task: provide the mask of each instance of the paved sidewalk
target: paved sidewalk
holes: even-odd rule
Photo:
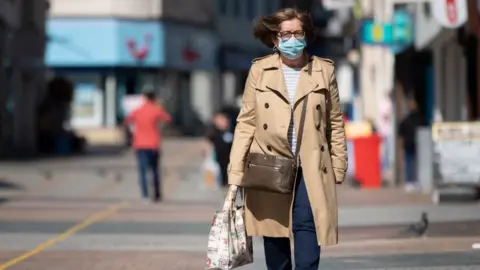
[[[6,188],[0,187],[0,199],[11,200],[1,212],[0,219],[37,219],[72,220],[77,215],[85,216],[90,211],[122,199],[138,200],[139,196],[136,163],[133,153],[129,151],[114,156],[92,156],[67,159],[57,159],[23,163],[0,163],[0,183],[9,183],[14,187]],[[161,221],[192,220],[203,222],[209,222],[214,211],[220,207],[224,195],[222,191],[204,190],[200,166],[202,161],[201,152],[204,143],[198,139],[169,139],[164,142],[163,153],[163,179],[166,202],[158,206],[147,206],[157,211],[132,211],[123,212],[110,218],[118,220]],[[467,221],[480,219],[480,204],[456,204],[434,205],[428,196],[418,193],[407,194],[400,189],[360,190],[353,189],[345,185],[339,185],[337,189],[340,208],[339,221],[341,226],[401,225],[417,221],[422,212],[427,212],[432,222],[445,222],[461,220]],[[73,212],[67,205],[80,205],[82,207]],[[38,212],[38,206],[42,206],[42,212]],[[92,210],[86,206],[91,204]],[[192,213],[186,215],[180,213]]]
[[[0,162],[0,197],[11,196],[25,196],[43,198],[64,198],[131,199],[138,198],[138,177],[136,161],[133,151],[127,149],[121,152],[108,153],[62,158],[56,158],[33,161],[17,162]],[[202,141],[197,139],[170,139],[165,141],[162,150],[162,169],[164,192],[167,196],[172,193],[177,183],[182,180],[191,178],[191,174],[198,175],[201,162],[201,150],[203,146]],[[1,183],[9,187],[2,188]]]
[[[50,251],[8,269],[15,270],[63,270],[67,269],[84,270],[130,269],[149,270],[193,270],[204,269],[205,261],[205,253],[193,252],[180,252],[138,251],[121,251],[113,252],[83,251],[79,252],[63,251]],[[433,253],[421,254],[401,254],[378,256],[351,256],[339,258],[322,257],[319,269],[332,270],[455,270],[479,270],[480,266],[477,252],[464,252]],[[261,270],[266,269],[264,259],[260,257],[255,257],[254,263],[238,269],[241,270]],[[0,254],[0,262],[7,257],[18,255],[18,253]]]

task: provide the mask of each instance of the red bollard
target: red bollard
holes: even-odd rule
[[[381,137],[376,134],[372,134],[371,136],[365,137],[358,137],[353,140],[354,146],[355,164],[355,168],[354,177],[359,181],[361,188],[378,188],[382,187],[381,172],[380,145],[382,140]]]

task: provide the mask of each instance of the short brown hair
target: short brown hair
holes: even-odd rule
[[[315,35],[315,30],[312,19],[309,13],[303,12],[298,10],[294,8],[284,8],[270,15],[260,17],[258,21],[255,24],[253,31],[254,37],[270,48],[274,47],[273,41],[277,34],[280,30],[280,26],[282,22],[290,20],[297,19],[302,23],[302,27],[305,32],[305,37],[308,42],[314,41]]]

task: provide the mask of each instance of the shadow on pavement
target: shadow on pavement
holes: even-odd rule
[[[21,185],[16,184],[8,181],[6,179],[0,178],[0,190],[4,189],[13,190],[20,190],[25,188]],[[0,199],[1,201],[1,197]]]
[[[20,185],[10,182],[2,178],[0,178],[0,191],[5,190],[19,190],[24,189],[24,187]],[[8,199],[4,197],[0,197],[0,206],[8,201]]]
[[[129,147],[122,145],[100,145],[96,146],[90,146],[87,150],[85,154],[88,155],[103,156],[107,156],[118,155],[123,153],[129,149]]]
[[[0,205],[1,205],[9,201],[7,198],[1,198],[0,196]]]
[[[88,146],[83,152],[79,152],[67,154],[60,154],[40,153],[33,156],[25,156],[21,154],[8,156],[4,156],[0,157],[0,161],[21,162],[25,162],[50,161],[82,158],[95,157],[115,157],[120,155],[129,150],[128,146],[122,145],[96,145],[92,146]]]
[[[85,151],[81,153],[77,153],[66,155],[47,155],[39,156],[38,159],[44,160],[48,160],[63,159],[61,160],[69,159],[73,159],[81,157],[85,158],[92,157],[113,157],[118,156],[122,154],[130,148],[123,145],[96,145],[94,146],[88,146]]]

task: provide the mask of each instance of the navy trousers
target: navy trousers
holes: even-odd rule
[[[416,182],[416,153],[407,150],[404,152],[405,172],[405,181],[406,183],[415,184]]]
[[[317,270],[319,266],[320,254],[320,248],[317,241],[316,230],[310,202],[308,196],[302,171],[299,170],[292,212],[292,228],[294,239],[295,270]],[[264,246],[267,268],[269,270],[292,270],[292,260],[291,255],[290,242],[288,238],[282,238],[264,237]]]
[[[159,156],[160,154],[158,150],[148,149],[138,149],[137,152],[137,157],[139,169],[139,173],[141,193],[143,198],[148,198],[149,194],[148,189],[149,189],[148,178],[148,172],[150,171],[153,177],[154,195],[153,193],[154,198],[153,199],[157,201],[161,199],[160,180],[160,175],[158,161],[159,163]]]

